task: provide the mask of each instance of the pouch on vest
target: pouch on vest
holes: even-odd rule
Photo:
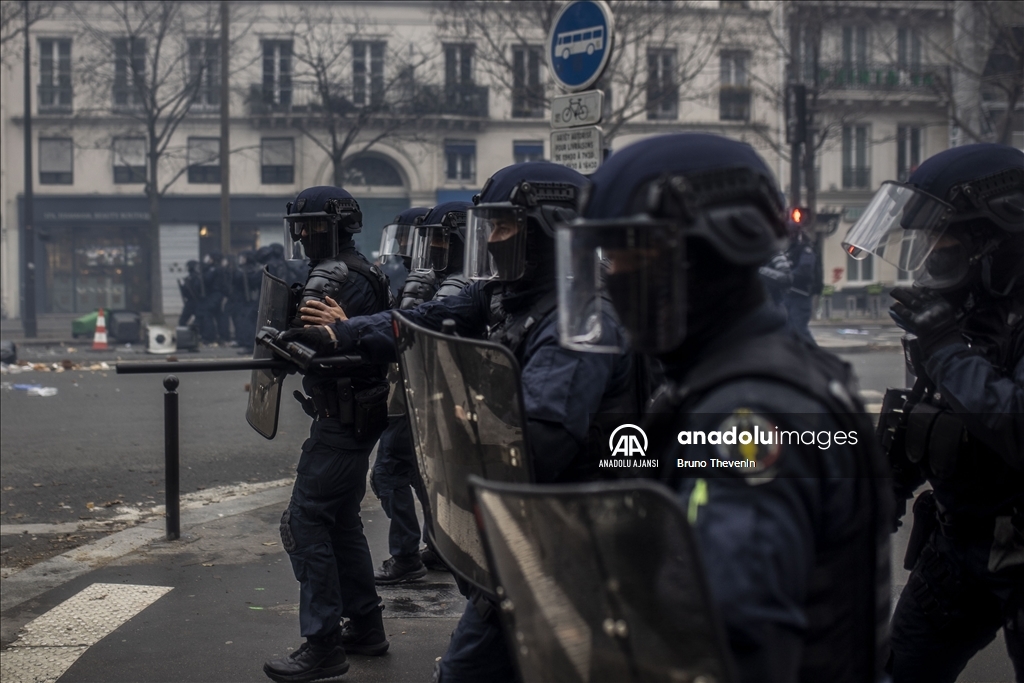
[[[354,419],[353,424],[357,437],[361,437],[381,432],[387,426],[388,418],[388,397],[390,388],[389,384],[380,384],[356,393],[354,397]]]

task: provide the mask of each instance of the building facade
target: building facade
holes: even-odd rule
[[[340,183],[361,202],[365,230],[356,238],[364,254],[375,256],[382,227],[407,206],[471,198],[490,174],[513,162],[550,158],[550,99],[557,93],[546,70],[544,8],[557,3],[384,2],[371,3],[229,2],[226,81],[221,56],[220,3],[177,3],[161,40],[141,17],[117,15],[118,3],[71,2],[30,26],[36,297],[38,313],[82,313],[100,306],[148,311],[152,298],[151,257],[158,246],[164,313],[181,310],[176,280],[183,277],[185,262],[228,247],[233,253],[281,241],[285,204],[306,186]],[[949,146],[950,131],[941,99],[923,80],[939,58],[931,48],[952,35],[952,3],[846,3],[821,24],[816,121],[829,128],[818,149],[816,206],[822,221],[825,283],[837,299],[849,290],[859,312],[869,307],[864,292],[905,278],[881,263],[848,262],[838,242],[882,180],[904,177],[919,161]],[[709,130],[747,141],[756,146],[784,183],[788,176],[783,99],[789,58],[785,41],[796,3],[707,1],[666,3],[612,2],[618,31],[612,65],[597,86],[605,92],[603,128],[610,153],[638,137],[678,130]],[[20,316],[24,219],[22,39],[5,43],[0,106],[0,284],[5,315]],[[221,106],[228,104],[230,237],[221,235]],[[159,194],[157,221],[153,221],[153,192]]]

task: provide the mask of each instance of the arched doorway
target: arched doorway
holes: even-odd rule
[[[363,230],[354,237],[359,250],[372,261],[376,259],[378,253],[382,228],[393,220],[396,215],[410,206],[408,186],[398,165],[382,154],[364,153],[346,161],[343,185],[358,201],[363,214]]]

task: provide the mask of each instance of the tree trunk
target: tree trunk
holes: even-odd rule
[[[157,181],[157,154],[152,148],[153,135],[151,131],[150,140],[151,148],[149,156],[149,185],[148,189],[150,226],[149,225],[150,241],[150,254],[151,324],[164,325],[164,317],[162,295],[162,271],[160,241],[160,199]]]
[[[344,166],[340,157],[332,159],[333,169],[333,183],[335,187],[343,188]]]

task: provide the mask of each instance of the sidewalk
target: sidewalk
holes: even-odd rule
[[[268,681],[261,669],[264,661],[291,653],[301,642],[298,623],[298,587],[278,535],[280,516],[290,494],[290,485],[279,485],[271,489],[182,510],[182,539],[165,541],[162,519],[123,531],[14,574],[3,581],[2,642],[0,677],[4,682],[59,681]],[[384,617],[391,648],[385,657],[351,657],[352,665],[344,680],[382,682],[428,681],[465,604],[449,573],[431,572],[418,582],[378,589],[386,606]],[[372,493],[363,501],[362,517],[376,567],[386,558],[388,521]]]

